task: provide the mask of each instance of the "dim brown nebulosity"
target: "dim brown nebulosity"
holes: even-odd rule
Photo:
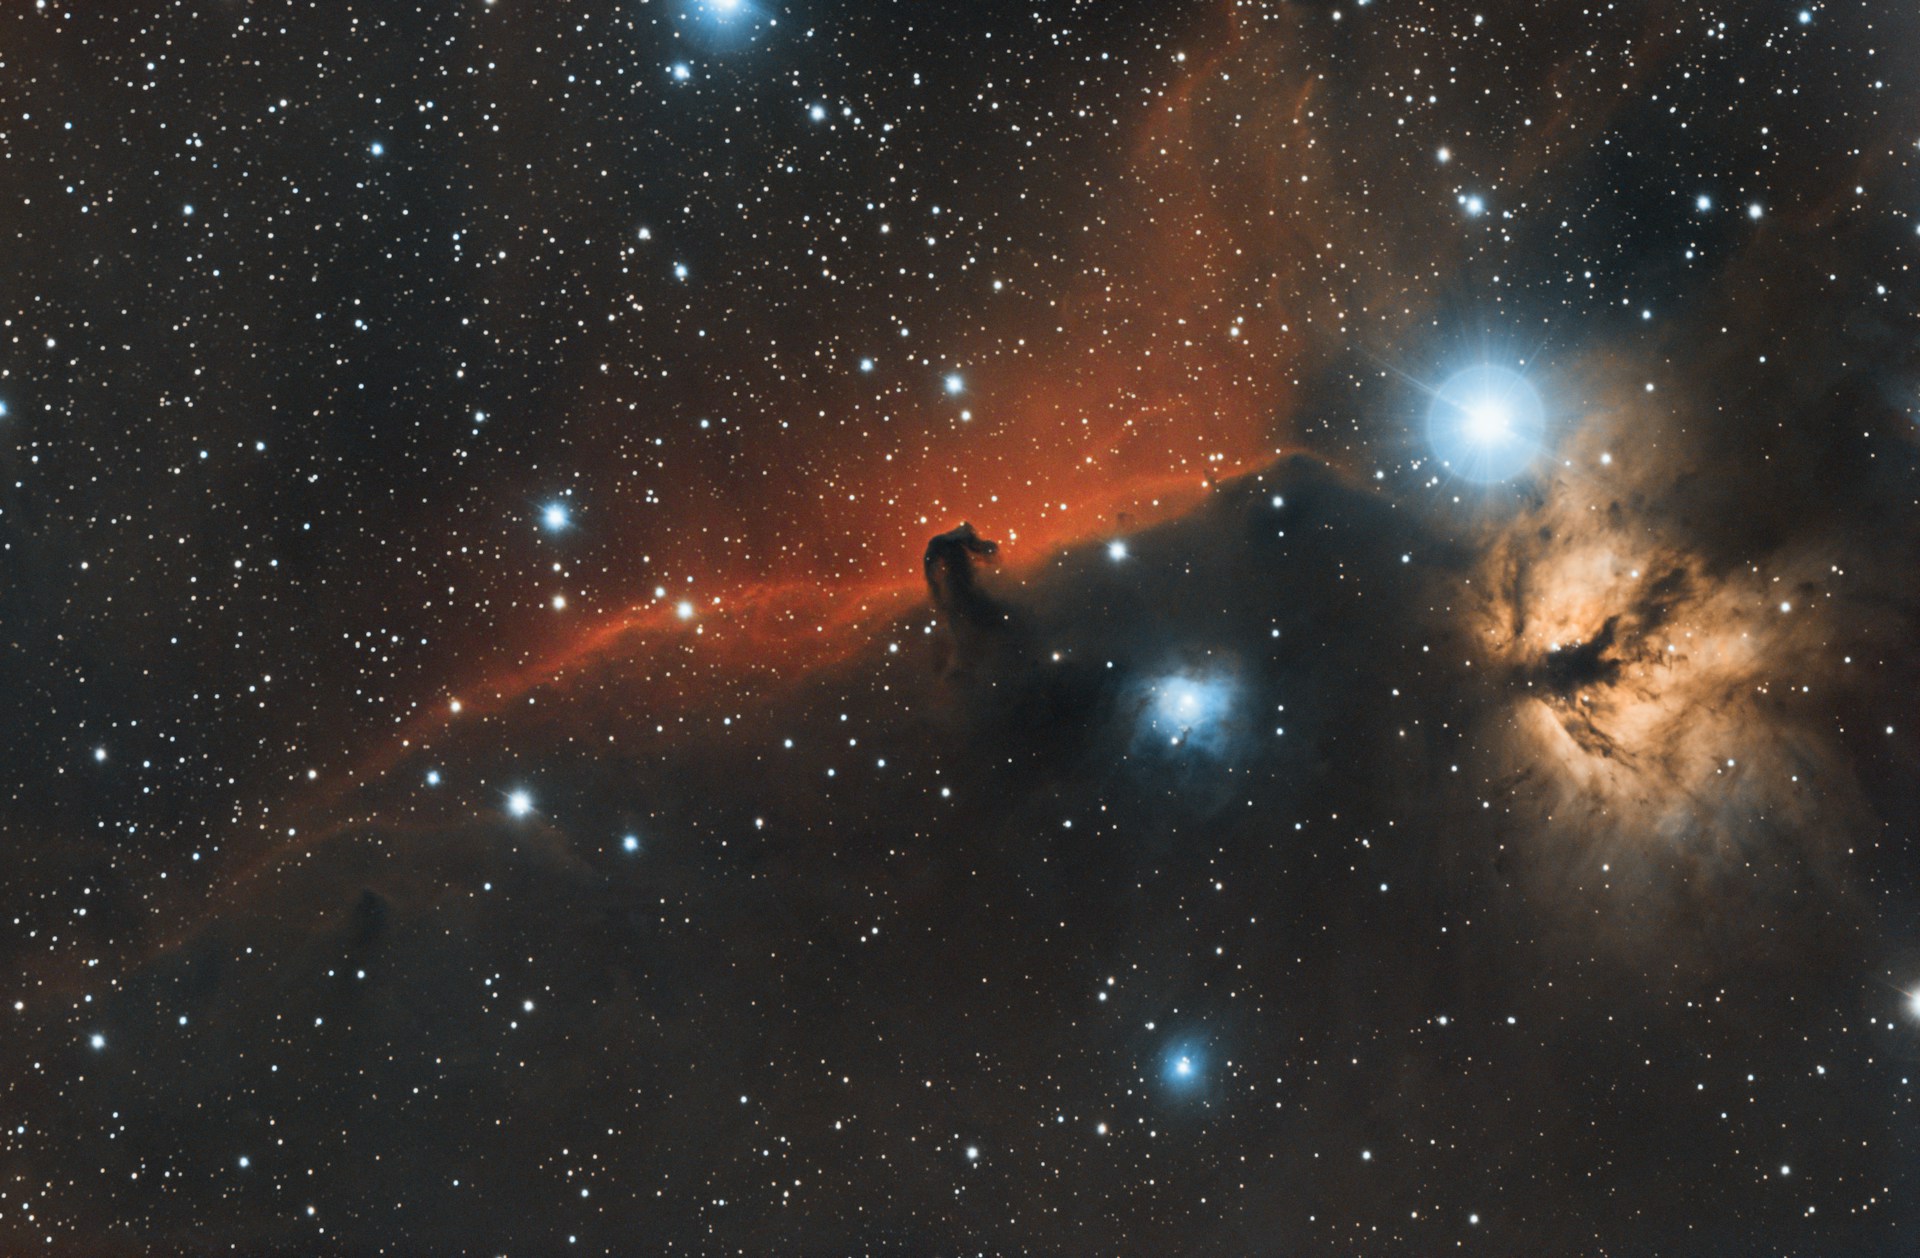
[[[864,74],[936,31],[948,95],[921,146],[774,197],[805,143],[745,122],[658,175],[676,200],[711,179],[744,223],[795,207],[811,269],[862,290],[635,288],[632,309],[686,299],[689,321],[610,333],[556,368],[560,434],[527,448],[572,479],[532,615],[475,610],[404,701],[356,723],[322,692],[362,676],[320,666],[309,730],[351,730],[323,774],[267,752],[197,874],[118,878],[116,900],[59,948],[18,941],[0,1241],[50,1252],[1905,1254],[1920,1220],[1910,1072],[1919,1057],[1914,707],[1920,646],[1914,326],[1915,90],[1878,59],[1920,44],[1920,20],[1891,8],[1370,4],[1275,4],[852,17]],[[1448,377],[1488,363],[1519,374],[1546,400],[1545,434],[1514,477],[1477,482],[1426,427]],[[535,7],[499,15],[491,63],[602,102],[616,72],[563,57],[570,25]],[[460,495],[425,475],[411,538],[446,542],[429,594],[488,563]],[[490,295],[554,301],[558,338],[579,332],[605,271],[554,264]],[[892,237],[963,251],[916,306],[922,255],[841,248],[869,194]],[[652,21],[665,80],[739,8],[696,4]],[[36,902],[86,851],[59,820],[11,886]],[[835,319],[902,343],[902,383],[867,380]],[[763,359],[695,345],[762,295]],[[739,276],[770,269],[774,242],[701,223]],[[768,47],[829,15],[751,9]],[[600,151],[584,144],[557,178],[581,205]],[[565,196],[526,195],[526,221],[566,234]],[[503,182],[538,151],[518,132],[482,171]],[[593,139],[638,125],[607,103]]]

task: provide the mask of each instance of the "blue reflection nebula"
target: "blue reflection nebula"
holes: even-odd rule
[[[1221,672],[1198,673],[1180,672],[1160,676],[1148,682],[1137,731],[1140,743],[1175,750],[1185,748],[1217,755],[1225,753],[1230,720],[1234,713],[1236,686],[1229,676]]]
[[[1175,1091],[1186,1091],[1197,1087],[1204,1081],[1206,1060],[1199,1046],[1182,1040],[1167,1049],[1162,1058],[1162,1081]]]
[[[693,0],[686,14],[691,20],[683,29],[684,35],[712,51],[721,52],[737,49],[756,42],[762,25],[773,25],[778,22],[752,0]]]
[[[1466,479],[1487,484],[1506,480],[1525,470],[1541,452],[1546,430],[1545,408],[1537,390],[1520,374],[1494,365],[1479,365],[1454,374],[1435,392],[1429,414],[1429,437],[1436,454],[1451,471]]]

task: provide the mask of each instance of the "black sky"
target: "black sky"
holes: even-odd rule
[[[54,1253],[1909,1254],[1919,1227],[1915,689],[1920,680],[1917,15],[1893,4],[1034,4],[202,5],[69,9],[51,1],[0,14],[0,766],[0,1016],[0,1250]],[[1427,428],[1436,388],[1477,363],[1513,370],[1543,399],[1545,434],[1520,474],[1483,484]]]

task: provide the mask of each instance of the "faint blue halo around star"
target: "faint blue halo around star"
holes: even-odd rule
[[[1456,475],[1482,484],[1507,480],[1527,469],[1541,451],[1546,432],[1545,407],[1537,390],[1520,373],[1485,363],[1453,374],[1433,395],[1428,418],[1429,439],[1436,455]]]

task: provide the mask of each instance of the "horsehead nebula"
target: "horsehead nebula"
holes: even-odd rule
[[[504,0],[467,8],[260,14],[22,6],[5,18],[11,278],[0,382],[9,915],[0,1250],[53,1253],[1904,1253],[1920,1216],[1913,1119],[1920,1041],[1915,695],[1920,653],[1920,253],[1918,15],[1898,5],[1446,6],[1416,0],[802,7],[771,0],[571,6]]]

